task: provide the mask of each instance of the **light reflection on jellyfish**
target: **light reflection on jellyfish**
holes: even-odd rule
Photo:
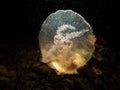
[[[40,49],[42,53],[42,62],[43,62],[49,65],[49,66],[57,71],[57,74],[72,74],[77,73],[77,69],[84,66],[89,60],[90,59],[95,48],[94,44],[95,44],[96,39],[91,28],[91,27],[82,16],[71,10],[58,10],[58,11],[49,15],[42,25],[41,30],[39,34],[39,41]]]

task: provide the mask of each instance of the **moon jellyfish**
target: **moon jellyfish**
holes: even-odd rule
[[[45,63],[53,69],[55,70],[58,75],[63,74],[76,74],[78,73],[77,70],[85,65],[90,59],[91,58],[95,48],[95,43],[96,39],[92,29],[91,27],[83,17],[79,14],[71,10],[59,10],[54,13],[50,14],[43,23],[41,27],[41,31],[39,33],[39,44],[42,56],[42,62]]]

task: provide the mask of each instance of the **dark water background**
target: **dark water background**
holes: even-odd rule
[[[2,0],[0,3],[0,90],[120,90],[120,62],[119,58],[120,58],[119,30],[119,9],[116,0],[22,0],[10,1]],[[79,75],[56,75],[55,71],[49,67],[45,64],[41,62],[41,56],[39,48],[38,35],[42,24],[49,14],[53,13],[60,9],[70,9],[82,15],[86,20],[92,27],[94,33],[97,38],[96,47],[92,57],[86,65],[78,70]]]
[[[41,25],[48,15],[60,9],[70,9],[80,14],[89,22],[93,29],[95,35],[106,39],[112,47],[118,49],[120,44],[118,44],[119,33],[118,26],[119,28],[118,21],[118,12],[116,2],[112,0],[69,0],[22,0],[18,0],[16,1],[5,1],[1,3],[1,7],[0,22],[1,22],[0,29],[0,42],[1,44],[25,43],[38,43],[38,34],[40,30]]]

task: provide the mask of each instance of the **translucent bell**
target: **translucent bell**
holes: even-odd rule
[[[42,55],[42,62],[43,62],[49,65],[49,66],[57,71],[57,74],[73,74],[77,73],[77,69],[84,66],[89,60],[90,59],[95,48],[95,43],[96,39],[91,28],[91,27],[82,16],[75,12],[71,10],[59,10],[49,15],[42,25],[41,30],[39,34],[39,44]]]

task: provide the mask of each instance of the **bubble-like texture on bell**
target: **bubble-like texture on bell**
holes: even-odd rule
[[[83,17],[79,14],[71,10],[59,10],[49,15],[42,25],[39,35],[39,44],[42,56],[42,62],[46,63],[47,64],[52,68],[56,70],[57,74],[73,74],[77,73],[77,69],[84,66],[89,60],[90,59],[95,48],[95,43],[96,39],[91,28],[91,27]]]

